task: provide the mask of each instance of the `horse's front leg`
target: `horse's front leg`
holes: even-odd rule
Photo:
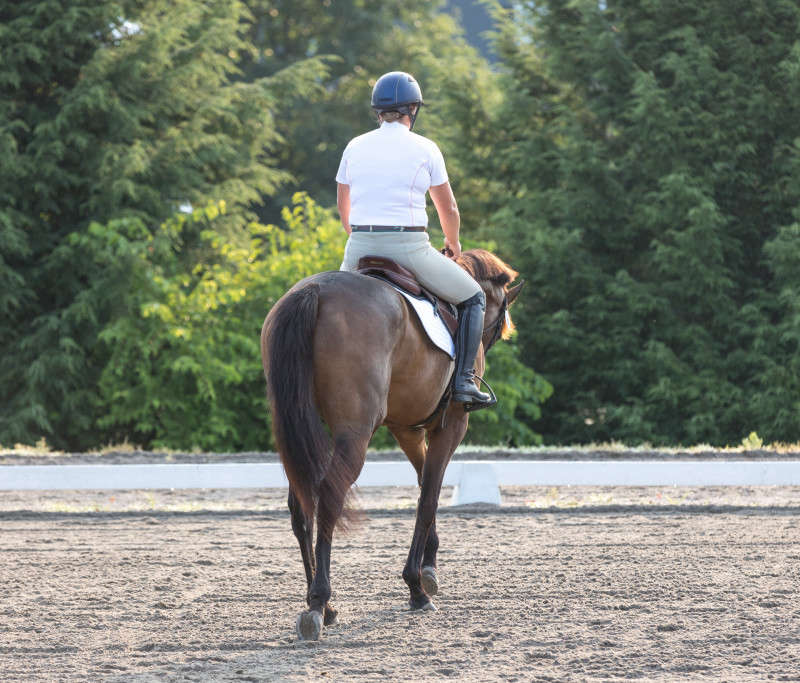
[[[462,439],[466,431],[468,416],[461,408],[451,407],[447,416],[445,429],[438,429],[431,432],[428,449],[422,469],[421,486],[414,532],[407,562],[403,571],[403,577],[410,590],[410,605],[412,609],[435,609],[429,595],[423,588],[422,567],[423,563],[427,574],[425,582],[431,589],[438,586],[435,580],[435,558],[438,547],[438,537],[435,530],[435,517],[444,473],[455,449]]]
[[[427,448],[426,433],[423,428],[410,428],[393,425],[389,429],[414,467],[417,474],[418,485],[422,485],[422,478]],[[425,593],[431,596],[438,594],[438,579],[436,573],[436,557],[439,544],[439,540],[436,531],[435,519],[429,528],[422,561],[421,578],[422,587]]]
[[[439,588],[438,578],[436,570],[437,566],[437,553],[439,545],[439,539],[436,530],[436,522],[434,518],[429,530],[425,546],[421,567],[421,584],[424,591],[429,597],[438,594]],[[437,509],[438,507],[438,496],[437,498]]]

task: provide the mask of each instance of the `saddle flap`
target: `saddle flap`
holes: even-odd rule
[[[412,295],[425,298],[433,305],[435,310],[454,338],[457,326],[457,320],[448,303],[440,299],[431,292],[420,285],[413,272],[389,258],[369,255],[359,259],[356,272],[362,274],[381,278],[386,280]]]

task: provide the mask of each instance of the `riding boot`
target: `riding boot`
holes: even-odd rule
[[[480,391],[474,382],[474,369],[475,359],[482,339],[485,304],[485,296],[482,291],[457,305],[459,313],[456,335],[456,358],[452,401],[474,404],[491,404],[491,396]]]

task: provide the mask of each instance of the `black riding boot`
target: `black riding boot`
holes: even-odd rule
[[[492,404],[491,396],[480,391],[474,382],[474,369],[475,359],[482,339],[485,305],[485,296],[482,291],[457,305],[459,313],[458,324],[456,335],[456,359],[452,401],[476,404]],[[475,405],[473,409],[479,406]]]

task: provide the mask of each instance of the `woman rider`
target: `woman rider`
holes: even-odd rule
[[[457,351],[453,395],[453,401],[473,404],[472,410],[490,403],[490,396],[480,391],[474,382],[474,364],[483,331],[485,296],[479,284],[454,261],[462,254],[459,239],[460,217],[456,201],[449,183],[442,154],[434,142],[411,131],[423,101],[420,87],[412,76],[403,72],[390,72],[380,77],[374,86],[371,103],[378,116],[380,128],[352,139],[344,150],[337,175],[337,203],[343,227],[349,235],[341,270],[354,271],[361,257],[371,255],[391,258],[414,273],[421,284],[442,299],[457,305],[459,315],[456,343]],[[425,193],[429,190],[445,236],[444,246],[449,258],[432,247],[426,230],[427,222]]]

